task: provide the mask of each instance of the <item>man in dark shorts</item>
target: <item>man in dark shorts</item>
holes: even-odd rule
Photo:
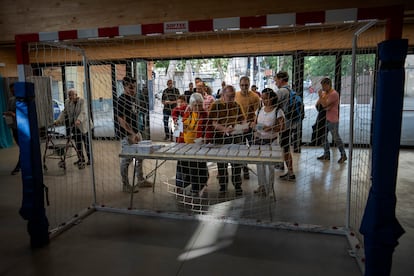
[[[290,181],[295,181],[296,177],[293,171],[293,166],[292,155],[290,149],[290,140],[292,129],[297,127],[291,119],[285,118],[285,129],[280,135],[280,145],[283,151],[283,157],[285,162],[288,169],[288,172],[280,176],[280,179]],[[288,73],[282,71],[277,73],[274,79],[279,90],[277,92],[280,104],[285,114],[287,114],[289,101],[290,91],[288,83],[289,77]]]

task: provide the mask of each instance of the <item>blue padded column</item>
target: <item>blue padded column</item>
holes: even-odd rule
[[[19,213],[28,223],[27,229],[30,236],[30,243],[32,248],[42,247],[49,243],[48,222],[45,211],[44,202],[44,194],[45,188],[43,180],[42,165],[39,137],[34,90],[34,84],[25,82],[15,82],[16,108],[16,115],[18,127],[20,150],[20,157],[23,188],[23,194],[22,205]]]
[[[374,117],[372,155],[372,183],[360,230],[364,237],[366,262],[365,267],[365,275],[371,276],[391,275],[392,255],[400,237],[404,232],[395,215],[396,199],[396,186],[400,141],[405,78],[404,63],[407,53],[408,41],[401,39],[383,41],[378,46],[378,52],[380,64],[377,81],[377,89],[374,107]]]

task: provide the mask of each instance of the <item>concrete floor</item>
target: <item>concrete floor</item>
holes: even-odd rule
[[[0,176],[1,180],[0,207],[0,214],[2,225],[0,229],[0,275],[131,275],[145,273],[151,275],[335,275],[362,275],[356,262],[348,253],[349,245],[344,236],[290,231],[220,222],[211,222],[192,220],[183,220],[102,212],[94,212],[73,227],[51,240],[50,245],[42,249],[31,250],[29,246],[29,238],[26,232],[26,222],[17,214],[21,201],[21,175],[10,176],[17,156],[17,148],[0,149]],[[394,253],[392,276],[411,275],[414,270],[412,255],[414,244],[414,194],[413,169],[414,151],[403,150],[400,154],[399,173],[397,187],[397,217],[407,232],[400,239],[400,244]],[[326,194],[315,193],[313,200],[322,203],[315,205],[299,205],[291,210],[284,208],[274,214],[279,217],[283,217],[283,212],[295,212],[301,218],[329,216],[329,207],[323,203]],[[293,189],[294,185],[279,186],[279,191]],[[137,198],[150,192],[139,192]],[[296,190],[303,186],[298,182]],[[308,154],[305,148],[303,156]],[[282,199],[279,206],[284,206]]]

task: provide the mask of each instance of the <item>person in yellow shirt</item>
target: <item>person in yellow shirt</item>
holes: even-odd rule
[[[202,196],[203,189],[207,184],[209,174],[208,173],[207,163],[204,161],[187,161],[177,160],[176,180],[177,192],[179,193],[183,193],[185,188],[191,184],[191,196]],[[182,117],[183,125],[183,137],[184,143],[195,143],[195,140],[204,136],[207,120],[207,113],[203,108],[203,96],[199,93],[193,93],[190,97],[189,104]]]
[[[260,97],[253,91],[249,90],[250,86],[250,80],[248,76],[244,76],[240,78],[239,84],[241,90],[237,92],[236,91],[235,100],[241,107],[246,117],[246,121],[250,124],[256,121],[256,113],[260,106]],[[251,144],[253,139],[253,128],[250,126],[248,130],[244,134],[242,143],[246,143],[246,139],[249,144]],[[244,179],[249,179],[249,170],[247,164],[243,166],[243,171]]]

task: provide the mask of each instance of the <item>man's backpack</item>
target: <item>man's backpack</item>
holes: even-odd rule
[[[285,115],[286,119],[291,121],[292,122],[297,122],[304,119],[305,115],[304,105],[302,97],[301,97],[293,90],[287,87],[285,88],[289,90],[289,101],[287,106],[287,110]]]

